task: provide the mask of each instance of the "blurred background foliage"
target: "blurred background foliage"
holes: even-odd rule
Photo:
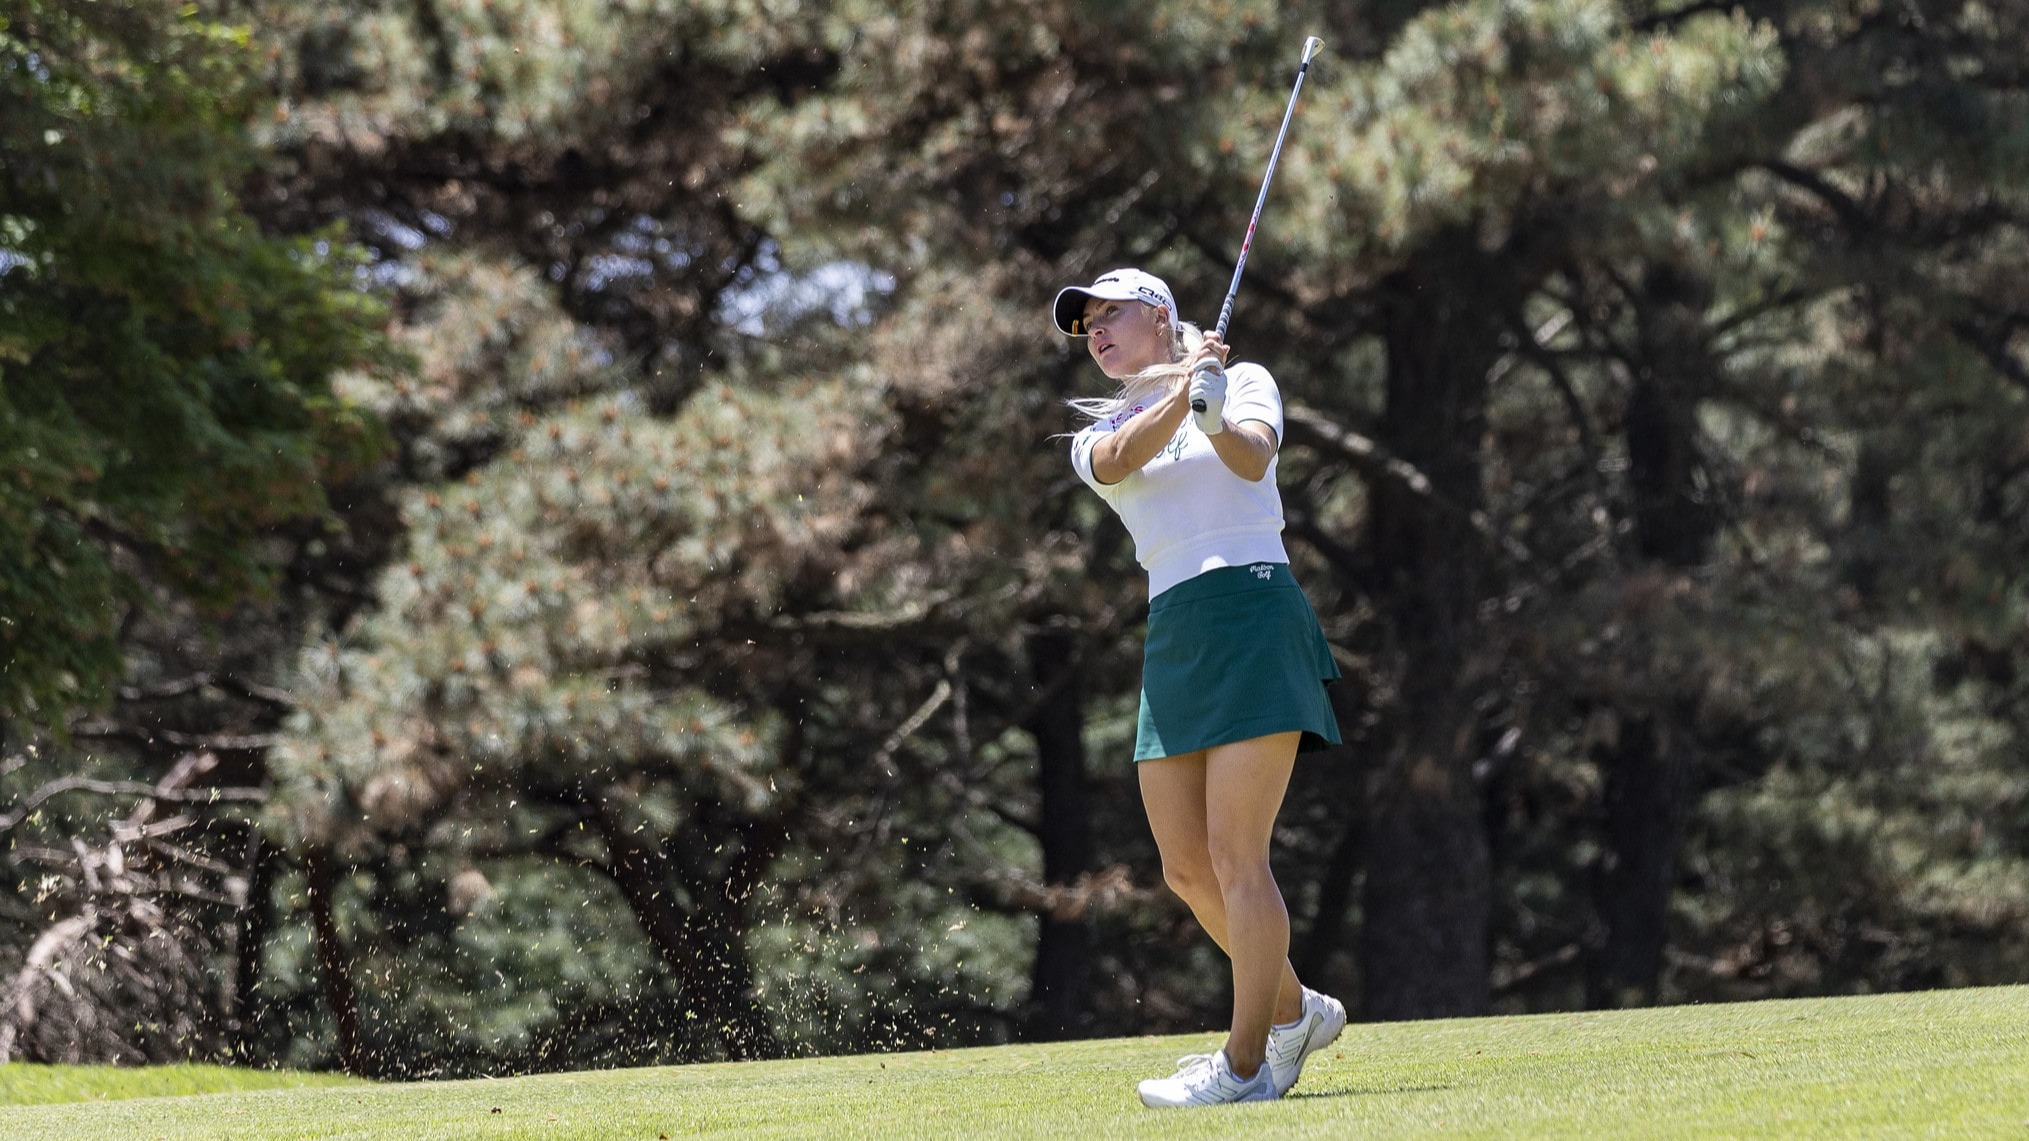
[[[1458,3],[664,0],[0,1],[0,832],[0,1058],[137,1062],[185,1057],[433,1077],[1200,1028],[1227,1003],[1218,955],[1163,888],[1128,763],[1145,582],[1121,528],[1068,471],[1064,401],[1101,381],[1042,316],[1053,289],[1129,263],[1166,275],[1189,318],[1215,313],[1306,34],[1325,38],[1284,156],[1230,338],[1276,374],[1291,408],[1281,467],[1291,553],[1343,665],[1344,748],[1302,764],[1277,836],[1299,970],[1369,1020],[1968,985],[2029,979],[2029,555],[2028,4],[1783,0],[1727,6],[1603,0],[1462,0]]]

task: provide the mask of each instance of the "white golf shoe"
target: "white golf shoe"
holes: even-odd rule
[[[1347,1015],[1342,1003],[1329,996],[1305,986],[1302,991],[1302,1015],[1292,1023],[1271,1027],[1266,1044],[1267,1068],[1273,1072],[1276,1097],[1281,1096],[1296,1084],[1306,1059],[1312,1053],[1330,1044],[1339,1036],[1347,1022]]]
[[[1180,1059],[1178,1072],[1170,1077],[1139,1082],[1139,1094],[1144,1105],[1155,1108],[1192,1106],[1272,1100],[1279,1096],[1272,1067],[1265,1061],[1252,1077],[1243,1079],[1233,1073],[1225,1053],[1223,1049],[1212,1054],[1190,1055]]]

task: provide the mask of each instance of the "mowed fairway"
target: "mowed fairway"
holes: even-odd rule
[[[328,1086],[68,1104],[0,1106],[0,1137],[15,1139],[415,1138],[655,1138],[722,1134],[763,1137],[1626,1137],[2029,1137],[2029,986],[1902,995],[1349,1027],[1337,1046],[1314,1059],[1301,1085],[1280,1103],[1183,1111],[1146,1111],[1133,1098],[1136,1079],[1165,1072],[1180,1053],[1211,1048],[1212,1035],[542,1076],[510,1080]]]

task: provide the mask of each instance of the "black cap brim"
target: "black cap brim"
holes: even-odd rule
[[[1057,294],[1053,307],[1053,316],[1056,327],[1065,334],[1073,337],[1086,335],[1084,327],[1084,312],[1086,304],[1094,295],[1086,289],[1079,287],[1066,287]]]

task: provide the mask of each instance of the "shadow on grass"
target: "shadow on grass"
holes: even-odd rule
[[[1363,1096],[1398,1095],[1447,1092],[1456,1087],[1449,1085],[1431,1085],[1411,1087],[1387,1087],[1353,1088],[1306,1091],[1293,1091],[1284,1095],[1281,1100],[1293,1100],[1324,1099]]]

